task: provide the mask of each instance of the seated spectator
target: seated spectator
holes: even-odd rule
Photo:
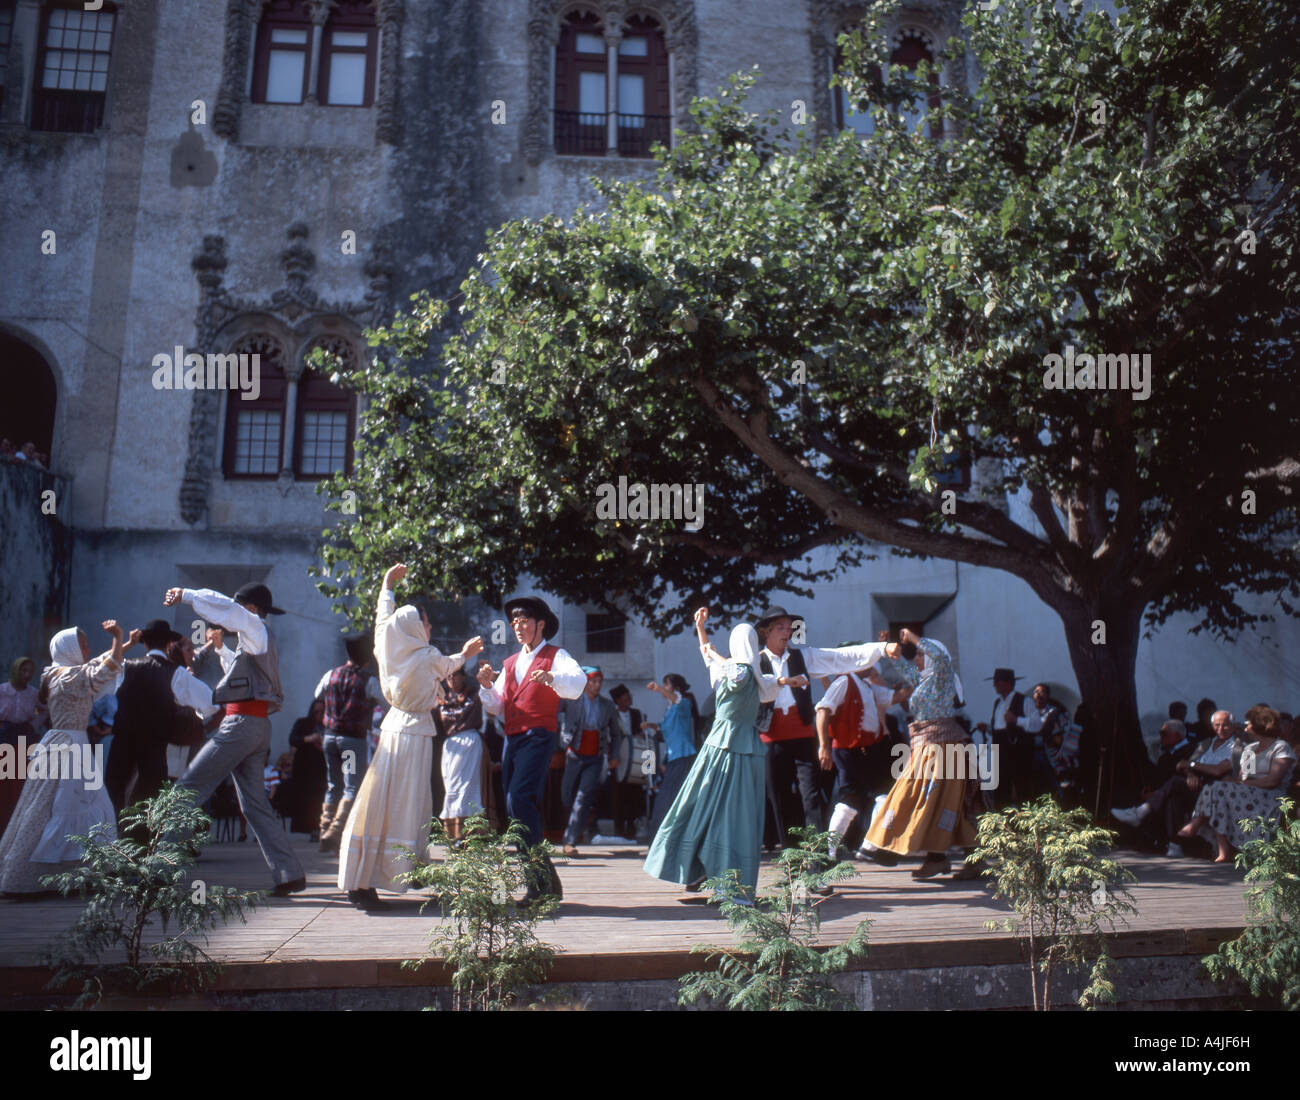
[[[1160,728],[1161,753],[1148,773],[1148,787],[1144,794],[1158,788],[1175,774],[1178,763],[1190,757],[1196,743],[1189,735],[1183,722],[1170,718]]]
[[[1245,745],[1235,736],[1235,723],[1230,712],[1219,710],[1212,717],[1215,735],[1202,741],[1188,759],[1175,763],[1176,773],[1137,806],[1129,808],[1114,808],[1111,812],[1116,819],[1134,828],[1140,828],[1153,813],[1159,840],[1166,843],[1166,857],[1181,858],[1185,852],[1175,838],[1179,830],[1185,823],[1199,794],[1206,785],[1225,778],[1233,772]]]
[[[1169,704],[1168,709],[1168,717],[1186,724],[1186,719],[1188,711],[1187,705],[1180,701],[1174,701]]]
[[[13,461],[16,459],[15,446],[11,439],[4,438],[0,440],[0,461]]]
[[[1260,703],[1246,712],[1246,737],[1252,741],[1241,753],[1237,772],[1224,777],[1224,781],[1203,785],[1191,820],[1177,835],[1187,838],[1194,837],[1207,823],[1214,833],[1217,850],[1216,863],[1227,863],[1249,837],[1239,823],[1245,819],[1260,819],[1268,826],[1276,826],[1280,818],[1279,802],[1285,795],[1297,762],[1297,752],[1280,737],[1279,713]],[[1268,835],[1272,830],[1265,833],[1254,832],[1250,836]]]

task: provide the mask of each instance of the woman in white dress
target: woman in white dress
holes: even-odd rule
[[[447,657],[429,643],[430,625],[423,613],[412,604],[397,608],[392,586],[406,576],[406,565],[392,566],[385,575],[376,613],[375,648],[382,693],[391,707],[382,723],[379,746],[362,782],[341,838],[338,884],[354,905],[370,911],[387,907],[377,896],[376,886],[402,894],[408,887],[394,878],[412,868],[401,847],[423,854],[433,810],[431,777],[436,731],[431,712],[438,701],[438,683],[483,649],[481,637],[470,638],[457,656]]]
[[[82,847],[66,838],[70,835],[89,835],[96,826],[103,825],[102,837],[110,842],[116,839],[115,813],[104,784],[102,752],[93,755],[86,729],[96,693],[114,681],[121,670],[124,642],[121,627],[112,619],[101,624],[114,640],[111,649],[92,660],[86,636],[76,627],[58,632],[50,642],[51,663],[41,676],[40,697],[49,707],[50,729],[31,752],[26,783],[13,816],[0,841],[0,892],[12,897],[39,897],[52,892],[43,889],[40,878],[73,869],[83,859]]]

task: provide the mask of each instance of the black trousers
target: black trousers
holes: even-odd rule
[[[1163,836],[1159,838],[1167,841],[1175,837],[1177,832],[1189,819],[1197,797],[1192,793],[1184,776],[1175,775],[1145,799],[1153,813],[1148,819],[1154,826],[1158,822],[1163,823]],[[1151,830],[1156,833],[1160,831],[1158,826]]]
[[[831,753],[838,780],[838,787],[835,794],[836,801],[843,803],[858,811],[860,815],[870,815],[876,795],[887,792],[891,786],[892,742],[886,737],[866,748],[843,749],[832,748]]]
[[[147,733],[142,730],[115,730],[105,770],[105,786],[116,811],[120,813],[125,804],[126,793],[133,774],[138,774],[132,793],[132,803],[151,798],[159,792],[167,779],[166,742],[154,731]]]
[[[802,825],[819,830],[824,828],[824,811],[823,776],[817,754],[816,738],[802,738],[768,743],[766,778],[768,799],[776,825],[781,847],[793,846],[794,842],[788,832],[789,828]],[[793,792],[796,783],[798,788],[797,800]]]

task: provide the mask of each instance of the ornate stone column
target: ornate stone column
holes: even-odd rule
[[[376,17],[379,28],[379,82],[378,86],[376,135],[381,142],[391,145],[399,144],[401,137],[401,127],[398,109],[400,65],[400,30],[404,12],[402,0],[376,0]]]
[[[618,80],[619,48],[623,35],[621,16],[612,11],[607,11],[604,36],[607,50],[607,93],[606,97],[607,119],[607,153],[612,156],[618,156],[619,96]]]
[[[317,105],[320,101],[319,89],[320,61],[323,44],[323,36],[324,26],[334,6],[335,0],[310,0],[312,19],[312,26],[308,65],[309,63],[308,86],[305,102]]]
[[[217,135],[231,141],[238,140],[239,118],[246,90],[245,85],[252,32],[257,22],[260,5],[259,0],[228,0],[223,58],[222,79],[213,116],[213,129]]]
[[[194,392],[185,472],[179,496],[179,501],[182,518],[191,525],[199,522],[206,510],[216,436],[219,396],[216,391],[201,389]],[[197,321],[198,351],[205,353],[211,350],[217,329],[216,306],[221,293],[224,274],[227,263],[224,238],[217,235],[204,236],[202,249],[193,257],[192,268],[201,287]]]
[[[554,82],[553,66],[555,49],[559,35],[559,25],[548,4],[543,4],[539,11],[537,5],[528,24],[529,65],[528,70],[528,112],[524,141],[524,152],[527,163],[534,166],[538,164],[544,151],[553,146],[550,106]]]

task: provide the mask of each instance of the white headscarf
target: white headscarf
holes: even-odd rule
[[[934,638],[926,639],[946,656],[952,671],[957,700],[964,704],[965,698],[963,686],[955,668],[952,664],[951,656],[945,645]],[[922,650],[924,665],[922,672],[923,677],[933,673],[934,658]]]
[[[401,685],[415,675],[422,675],[427,668],[428,660],[426,654],[431,645],[425,635],[419,610],[414,605],[404,605],[383,623],[376,633],[374,649],[379,669],[381,687],[385,698],[395,705],[394,701],[402,696]]]
[[[49,648],[51,659],[51,667],[74,667],[85,663],[78,636],[78,628],[72,627],[58,632],[50,641]]]
[[[756,677],[760,674],[759,657],[761,648],[755,628],[749,624],[738,624],[731,632],[729,639],[729,655],[731,660],[751,666]]]

